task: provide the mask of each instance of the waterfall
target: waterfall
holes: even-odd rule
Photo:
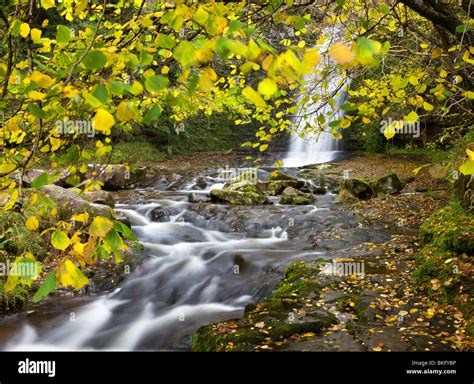
[[[338,70],[331,71],[325,87],[320,82],[321,78],[319,72],[328,66],[334,65],[327,54],[327,48],[335,41],[341,39],[343,29],[337,26],[329,31],[323,29],[322,34],[332,36],[321,46],[322,58],[320,64],[315,68],[315,72],[305,77],[305,91],[299,96],[297,101],[299,106],[296,117],[293,122],[296,127],[295,131],[296,135],[292,137],[286,157],[283,161],[285,167],[297,167],[334,161],[339,151],[339,139],[333,137],[330,131],[329,123],[341,118],[344,112],[339,108],[345,101],[345,90],[348,82]],[[326,120],[326,126],[322,131],[306,132],[307,126],[317,128],[319,116],[324,116]],[[335,94],[334,98],[336,102],[333,106],[327,102],[327,96]],[[302,102],[306,97],[309,102]]]

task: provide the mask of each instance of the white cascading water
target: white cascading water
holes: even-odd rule
[[[307,165],[324,163],[334,161],[339,151],[339,139],[333,137],[328,126],[330,122],[343,117],[343,111],[339,108],[344,102],[345,97],[344,90],[348,84],[339,71],[332,71],[327,82],[327,87],[323,87],[320,83],[321,77],[319,71],[330,65],[331,61],[327,53],[327,49],[331,44],[340,39],[342,28],[336,26],[330,30],[323,30],[322,34],[331,36],[320,48],[322,58],[314,73],[305,77],[305,92],[298,97],[299,109],[294,124],[296,125],[295,134],[291,139],[289,148],[286,157],[283,161],[285,167],[299,167]],[[319,132],[317,130],[319,116],[324,116],[326,120],[326,128]],[[327,101],[327,96],[335,93],[335,103],[332,107]],[[300,103],[306,96],[311,101],[307,103]],[[307,127],[316,128],[314,132],[306,132]],[[335,92],[339,89],[339,93]]]

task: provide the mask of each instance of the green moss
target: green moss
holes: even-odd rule
[[[16,286],[12,292],[7,293],[4,288],[5,281],[2,279],[0,279],[0,313],[2,313],[19,309],[25,305],[28,299],[28,291],[25,287],[20,285]]]
[[[420,232],[423,242],[431,245],[442,251],[452,251],[460,253],[464,252],[468,254],[474,254],[474,239],[472,235],[474,232],[474,217],[466,213],[456,201],[452,203],[428,217],[423,223],[420,228]]]
[[[442,302],[453,304],[463,313],[466,319],[472,319],[474,315],[474,306],[471,298],[474,293],[474,280],[471,272],[474,250],[474,223],[473,216],[465,212],[457,202],[453,202],[436,212],[424,221],[420,228],[420,232],[424,245],[416,257],[417,266],[414,271],[414,279],[417,289],[424,292],[430,297]],[[472,330],[472,323],[467,327]]]
[[[140,161],[147,162],[147,161],[154,162],[159,162],[165,160],[166,156],[165,153],[160,151],[157,147],[152,144],[148,142],[120,142],[113,145],[112,157],[111,158],[111,163],[121,164],[124,163],[130,163],[132,164]]]
[[[277,286],[271,296],[260,304],[247,306],[244,317],[241,319],[202,327],[193,335],[193,351],[253,351],[258,344],[273,342],[288,338],[292,335],[309,332],[318,332],[338,321],[332,314],[318,310],[310,311],[306,308],[306,317],[297,316],[298,309],[304,307],[308,297],[319,297],[319,285],[312,279],[320,270],[314,265],[303,262],[297,262],[288,266],[284,274],[284,278]],[[255,324],[262,324],[260,327]]]

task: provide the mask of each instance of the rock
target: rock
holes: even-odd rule
[[[191,192],[188,196],[188,202],[192,203],[209,202],[211,201],[208,195],[206,194]]]
[[[101,190],[97,191],[92,191],[83,193],[83,195],[84,199],[92,203],[106,205],[112,208],[114,208],[115,204],[112,194],[109,192]]]
[[[296,180],[279,180],[275,181],[266,181],[262,183],[257,184],[260,190],[265,193],[272,196],[276,196],[281,195],[284,190],[288,187],[291,187],[299,189],[304,187],[304,181]]]
[[[173,216],[177,215],[181,212],[180,211],[179,209],[168,206],[163,206],[155,208],[151,211],[150,216],[152,221],[157,222],[168,222],[170,221],[170,217]]]
[[[194,185],[201,189],[205,189],[207,186],[207,182],[205,178],[201,176],[196,179],[196,184]]]
[[[347,194],[348,193],[358,199],[366,200],[374,196],[373,190],[369,182],[362,179],[351,178],[345,179],[342,183],[340,188],[340,192],[345,191],[345,196],[348,197]]]
[[[266,196],[260,193],[250,192],[245,192],[225,190],[219,190],[211,190],[210,195],[212,203],[213,202],[230,204],[231,205],[257,205],[264,204],[268,201]]]
[[[292,176],[287,175],[284,173],[279,171],[275,171],[273,172],[272,172],[266,181],[289,181],[287,180],[297,181],[297,178]]]
[[[112,209],[106,205],[96,204],[90,202],[81,197],[77,191],[72,189],[67,189],[54,185],[47,185],[40,188],[40,191],[57,204],[59,216],[59,219],[63,220],[68,219],[74,214],[87,213],[92,217],[97,216],[102,216],[111,219],[114,217]]]
[[[392,174],[385,176],[370,182],[374,196],[380,197],[388,194],[391,195],[398,193],[405,187],[396,174],[392,173]]]
[[[313,195],[309,193],[304,193],[292,187],[287,187],[283,192],[280,199],[280,204],[303,205],[312,204],[315,199]]]
[[[312,193],[318,195],[322,195],[326,194],[327,191],[325,187],[320,186],[318,187],[313,187],[312,189]]]
[[[115,211],[115,220],[116,220],[126,225],[130,228],[131,227],[131,223],[129,218],[122,212],[119,212]]]
[[[155,169],[144,167],[136,168],[132,168],[122,164],[110,165],[105,166],[99,165],[88,165],[88,169],[86,173],[87,178],[104,182],[103,190],[114,191],[125,189],[131,189],[140,186],[142,187],[149,186],[155,182],[157,178],[157,173]]]
[[[258,194],[262,193],[258,187],[257,186],[257,185],[249,181],[241,181],[236,183],[230,184],[230,185],[223,188],[224,190],[229,191],[250,192]]]

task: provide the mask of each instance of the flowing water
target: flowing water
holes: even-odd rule
[[[87,350],[96,349],[119,350],[138,350],[189,349],[192,332],[203,325],[242,316],[246,304],[260,300],[269,295],[275,285],[281,278],[285,266],[293,261],[320,258],[327,259],[344,255],[354,244],[363,241],[374,241],[374,237],[383,236],[376,230],[361,227],[351,213],[332,210],[334,194],[321,195],[314,206],[284,206],[277,204],[252,207],[233,207],[208,203],[188,203],[188,193],[206,193],[207,189],[199,190],[192,181],[182,180],[184,190],[148,190],[127,192],[116,197],[123,202],[116,208],[127,215],[138,238],[144,245],[148,258],[114,291],[98,297],[72,297],[52,299],[44,304],[5,318],[0,323],[0,345],[6,350]],[[345,239],[333,244],[326,244],[315,250],[309,239],[311,234],[337,230],[343,227],[353,232]],[[207,177],[208,185],[222,183],[211,170]]]

